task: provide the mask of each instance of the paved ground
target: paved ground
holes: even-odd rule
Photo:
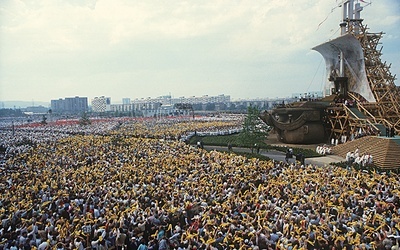
[[[338,162],[345,161],[345,159],[339,156],[333,155],[329,155],[327,156],[308,158],[305,159],[305,164],[310,164],[314,165],[323,166],[328,165],[333,162]],[[285,161],[285,153],[280,151],[272,150],[267,151],[265,150],[260,150],[260,154],[261,154],[275,160],[280,161]],[[224,151],[228,151],[227,147],[215,146],[204,146],[205,149],[210,150]],[[240,148],[234,147],[233,150],[235,152],[251,152],[251,150],[247,148]],[[294,162],[296,158],[293,158],[288,161],[293,162]]]

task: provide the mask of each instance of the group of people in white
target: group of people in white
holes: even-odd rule
[[[316,151],[318,154],[323,155],[332,154],[331,147],[327,146],[328,145],[324,145],[322,146],[317,146]]]
[[[354,163],[363,166],[369,165],[373,163],[373,157],[371,154],[367,153],[361,154],[360,155],[359,150],[358,148],[353,152],[349,151],[346,155],[346,162],[350,163],[350,164]]]
[[[347,152],[346,157],[346,162],[350,164],[357,164],[363,166],[371,165],[373,162],[373,156],[367,152],[363,154],[360,153],[358,147],[354,152],[352,151]],[[327,155],[332,154],[332,149],[331,147],[327,145],[322,145],[324,146],[317,146],[316,148],[316,152],[321,155]]]

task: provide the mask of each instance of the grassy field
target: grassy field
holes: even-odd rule
[[[195,136],[190,139],[189,144],[195,145],[198,141],[202,141],[204,145],[214,146],[218,146],[227,147],[229,142],[233,147],[238,147],[251,148],[254,144],[243,145],[240,141],[239,134],[231,134],[233,135],[217,136]],[[306,158],[317,157],[322,156],[314,151],[315,150],[300,148],[292,147],[293,151],[295,155],[302,153]],[[269,150],[275,150],[279,151],[286,152],[287,147],[283,146],[274,146],[264,143],[259,144],[260,149]]]
[[[224,152],[229,152],[227,148],[229,142],[233,147],[233,153],[237,155],[242,155],[248,158],[257,158],[261,160],[271,160],[271,159],[263,155],[255,153],[249,153],[236,151],[234,147],[251,148],[252,145],[241,145],[238,134],[232,134],[234,135],[218,136],[203,136],[205,137],[195,136],[188,142],[192,145],[196,145],[197,141],[202,141],[205,146],[220,146],[225,148],[227,150],[221,150]],[[364,167],[355,164],[351,166],[357,170],[362,170],[370,172],[375,171],[382,173],[390,174],[392,172],[399,174],[400,170],[382,170],[372,165]],[[303,154],[307,158],[318,157],[323,156],[316,153],[313,149],[291,147],[293,150],[294,155]],[[273,146],[266,143],[260,145],[260,149],[267,150],[277,150],[285,153],[288,147],[282,146]],[[343,162],[333,163],[333,165],[340,167],[347,168],[349,163]]]
[[[215,136],[195,136],[191,138],[190,143],[191,144],[196,144],[198,141],[202,141],[204,145],[217,146],[227,146],[229,142],[233,147],[244,147],[249,148],[253,146],[253,144],[242,144],[240,141],[239,134],[231,134],[233,135]],[[265,144],[258,145],[261,147],[259,148],[268,149],[268,145],[264,143]]]

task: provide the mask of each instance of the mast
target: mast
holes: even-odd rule
[[[347,26],[349,23],[350,16],[353,3],[353,0],[347,0],[343,2],[342,6],[343,10],[342,15],[342,21],[340,24],[341,30],[341,34],[342,36],[346,34],[347,34]],[[339,75],[340,77],[344,77],[344,57],[343,52],[344,51],[340,50],[339,59],[340,64],[339,69]]]

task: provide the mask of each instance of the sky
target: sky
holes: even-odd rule
[[[270,98],[290,96],[294,93],[302,93],[312,91],[322,91],[325,80],[325,64],[321,55],[311,48],[339,35],[339,25],[341,18],[340,0],[242,0],[184,1],[88,0],[0,0],[0,101],[11,101],[16,100],[49,102],[53,99],[78,96],[85,96],[90,100],[97,96],[110,96],[113,103],[121,103],[123,98],[139,98],[156,97],[170,94],[174,97],[181,97],[229,94],[232,100],[252,98]],[[382,42],[382,60],[391,63],[391,73],[400,77],[400,0],[372,0],[371,4],[362,3],[364,7],[361,15],[371,32],[385,32]]]

